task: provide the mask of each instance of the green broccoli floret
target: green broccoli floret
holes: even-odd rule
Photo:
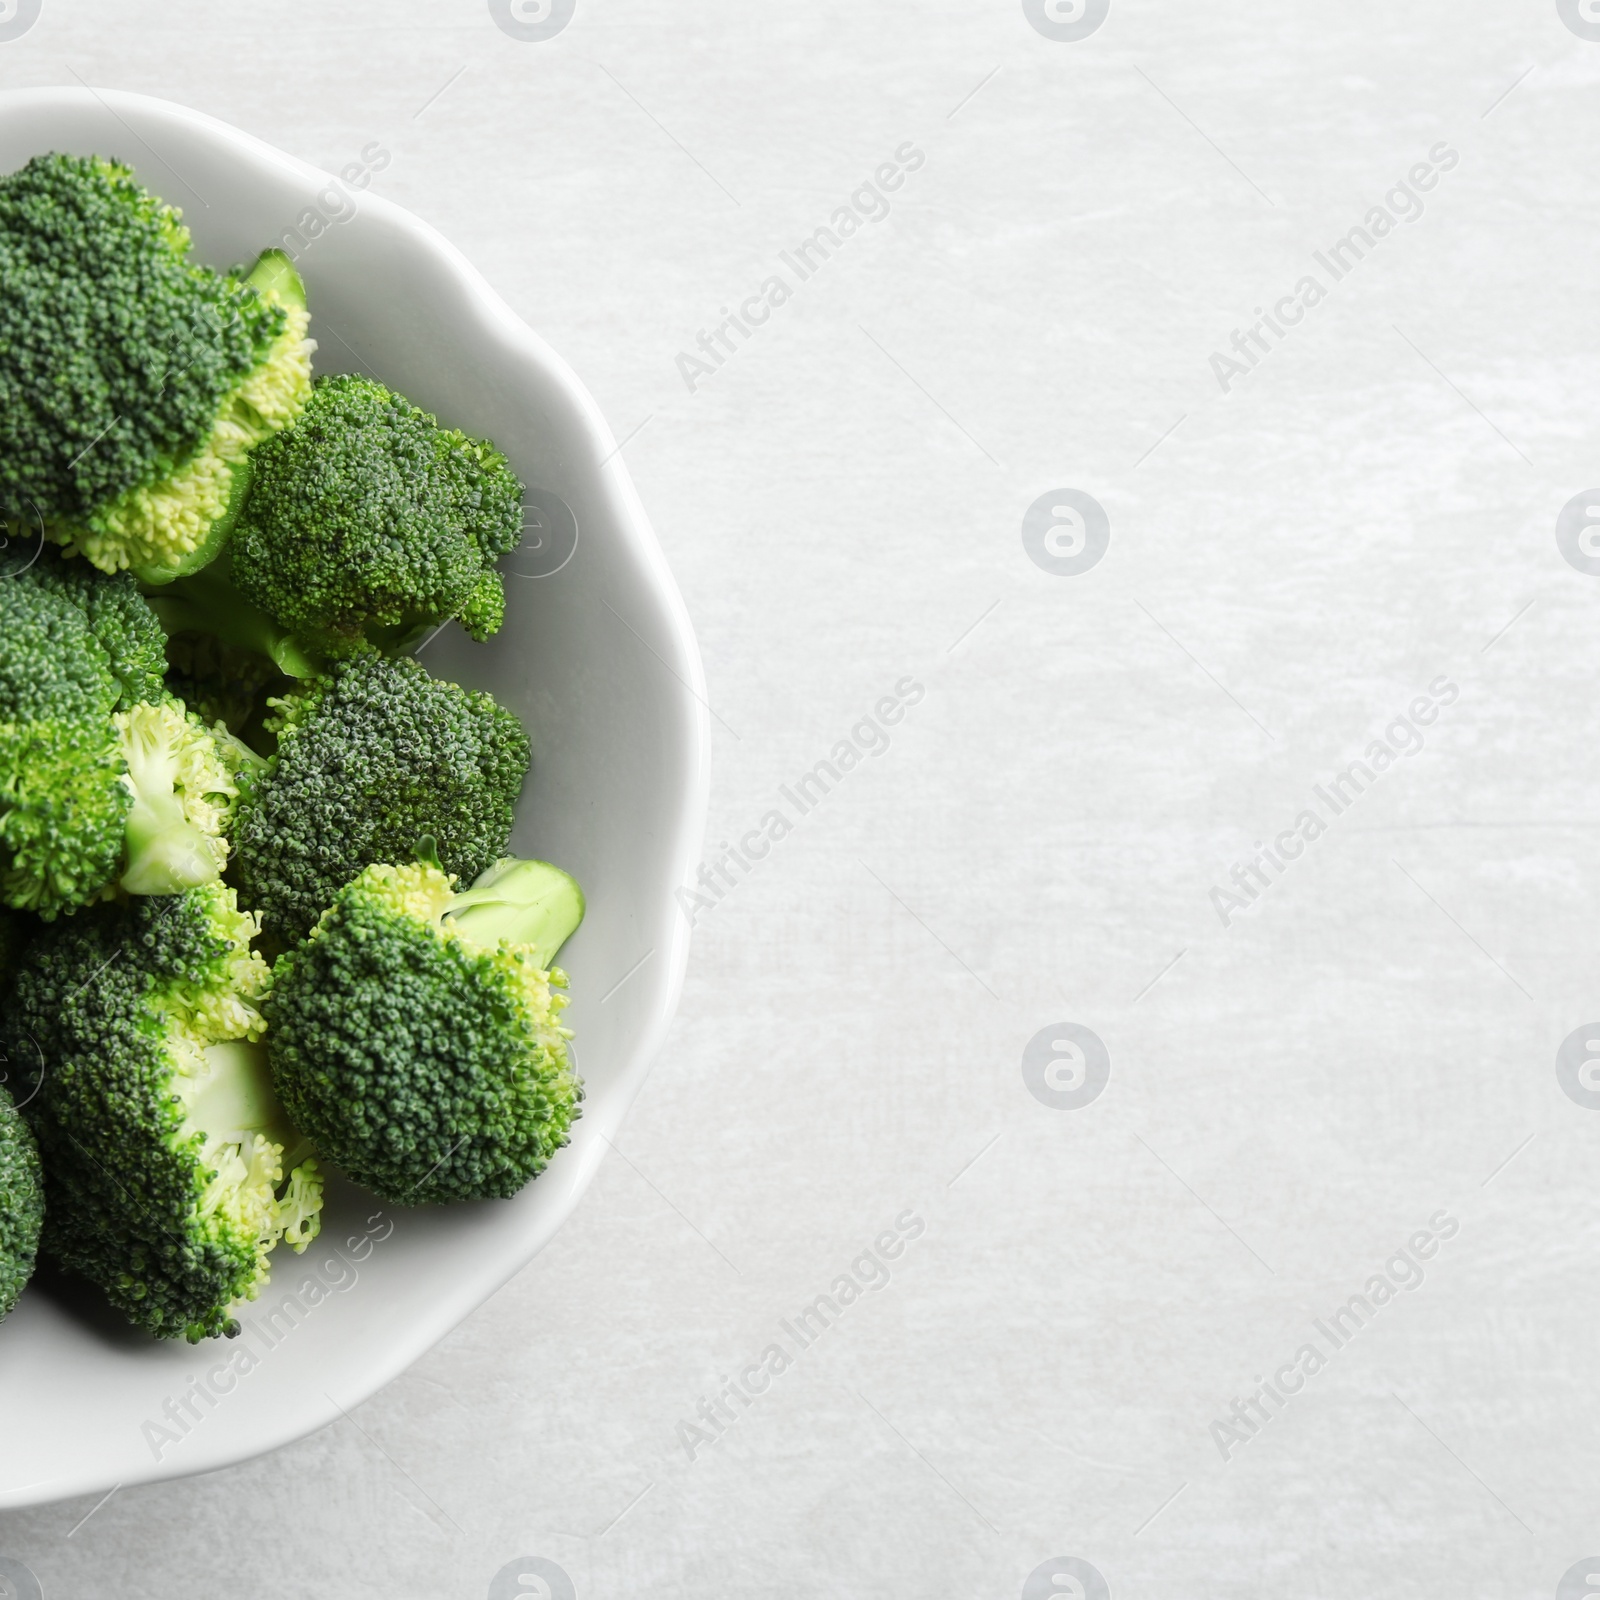
[[[452,879],[432,864],[369,866],[339,894],[305,943],[279,958],[268,1003],[268,1047],[277,1091],[289,1113],[323,1154],[383,1199],[400,1205],[512,1196],[540,1172],[567,1140],[583,1094],[558,1017],[566,1005],[566,976],[551,961],[583,917],[583,897],[574,879],[546,862],[502,860],[465,893],[453,893]]]
[[[263,762],[224,728],[210,730],[179,701],[139,702],[114,713],[120,687],[83,611],[44,586],[0,582],[0,902],[48,917],[110,895],[117,884],[131,894],[169,894],[219,878],[227,858],[226,834],[240,795]]]
[[[30,564],[15,573],[15,581],[44,589],[72,603],[83,612],[121,690],[119,710],[140,703],[152,703],[164,697],[163,678],[167,668],[165,633],[157,616],[140,591],[132,573],[106,573],[86,561],[69,558],[47,545]]]
[[[122,863],[124,826],[131,804],[111,713],[119,698],[119,685],[83,611],[45,588],[10,580],[0,583],[0,902],[50,918],[111,893]]]
[[[230,545],[233,581],[245,599],[280,622],[311,649],[334,657],[351,654],[367,642],[392,652],[454,617],[479,641],[496,632],[504,618],[504,590],[492,563],[515,547],[520,536],[522,487],[506,460],[491,444],[439,426],[434,418],[366,376],[343,375],[319,379],[301,417],[255,451],[253,483]]]
[[[44,1182],[37,1148],[30,1130],[15,1108],[6,1087],[0,1082],[0,1320],[5,1320],[32,1275],[44,1216]],[[0,1080],[5,1076],[4,1055],[0,1055]]]
[[[143,190],[127,167],[102,159],[50,153],[1,178],[0,182],[0,440],[0,513],[13,523],[40,520],[47,534],[110,572],[130,565],[169,575],[197,556],[234,500],[233,468],[259,440],[292,420],[310,391],[307,315],[276,265],[260,274],[257,287],[194,262],[180,214]]]
[[[530,757],[529,740],[514,716],[485,693],[431,678],[415,659],[365,655],[339,664],[328,674],[278,701],[277,751],[240,805],[232,844],[242,902],[262,913],[264,932],[285,944],[304,936],[339,891],[369,864],[412,859],[422,836],[432,835],[444,870],[466,881],[484,871],[504,852]]]
[[[130,1321],[161,1337],[236,1334],[232,1307],[255,1296],[267,1277],[270,1252],[281,1238],[302,1251],[320,1228],[321,1176],[272,1094],[259,1007],[271,974],[250,945],[257,923],[237,908],[232,889],[212,884],[170,897],[149,897],[83,911],[48,927],[28,948],[13,982],[0,1041],[16,1061],[37,1050],[44,1064],[19,1097],[41,1148],[47,1175],[47,1211],[42,1246],[45,1257],[95,1283]]]
[[[117,705],[122,691],[83,611],[66,599],[40,587],[8,580],[0,584],[0,721],[12,722],[104,720]]]

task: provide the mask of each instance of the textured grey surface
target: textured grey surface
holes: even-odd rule
[[[0,46],[0,85],[87,81],[181,98],[334,170],[382,148],[375,188],[439,225],[586,379],[619,435],[698,627],[716,719],[712,847],[781,814],[795,826],[700,919],[679,1021],[621,1142],[566,1231],[513,1284],[347,1423],[237,1470],[0,1519],[0,1549],[55,1596],[562,1594],[720,1596],[1094,1595],[1171,1595],[1547,1596],[1599,1541],[1595,1116],[1557,1082],[1560,1042],[1599,1014],[1594,732],[1600,586],[1559,554],[1557,516],[1600,472],[1600,305],[1593,290],[1600,54],[1585,2],[1442,0],[1304,8],[1121,1],[1081,42],[1047,40],[1015,3],[651,7],[634,0],[584,0],[556,38],[517,42],[477,3],[226,10],[47,1],[35,26]],[[925,158],[890,200],[691,394],[676,361],[908,141]],[[1023,548],[1026,508],[1061,487],[1093,496],[1110,518],[1109,552],[1080,576],[1050,575]],[[1365,219],[1441,143],[1459,159],[1338,283],[1312,258]],[[1224,395],[1211,356],[1312,272],[1329,294]],[[1329,825],[1224,927],[1211,891],[1315,806]],[[1105,1041],[1110,1083],[1072,1110],[1070,1054],[1023,1075],[1028,1041],[1065,1021]],[[780,790],[850,739],[866,754],[801,818]],[[715,1425],[695,1411],[776,1343],[789,1367]],[[806,1347],[781,1326],[850,1270],[867,1287]],[[1315,790],[1381,738],[1396,754],[1337,816]],[[1324,1358],[1294,1396],[1216,1426],[1311,1344]],[[1337,1344],[1316,1326],[1379,1275],[1366,1326]],[[861,721],[906,677],[914,704],[883,736]],[[861,1255],[897,1222],[912,1239],[882,1268]]]

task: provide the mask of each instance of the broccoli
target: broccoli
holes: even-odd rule
[[[120,687],[83,611],[46,587],[12,581],[0,585],[0,902],[49,917],[111,895],[116,885],[133,894],[168,894],[219,878],[227,856],[226,835],[238,799],[262,760],[224,729],[210,729],[169,696],[114,712]]]
[[[8,1315],[32,1275],[44,1214],[43,1177],[35,1141],[25,1121],[15,1108],[6,1087],[0,1084],[0,1322]],[[0,1078],[4,1077],[4,1067],[0,1065]]]
[[[214,883],[170,897],[146,897],[85,910],[44,930],[25,952],[11,989],[0,1042],[18,1060],[25,1040],[43,1061],[21,1099],[45,1160],[47,1208],[42,1247],[45,1257],[96,1284],[129,1321],[161,1337],[233,1335],[239,1330],[230,1308],[255,1296],[267,1278],[270,1253],[281,1239],[302,1251],[320,1229],[321,1175],[272,1095],[259,1005],[270,984],[270,971],[251,945],[256,920],[238,910],[233,889]]]
[[[330,672],[275,702],[277,750],[240,804],[233,839],[235,869],[243,903],[261,912],[265,934],[284,944],[303,937],[339,891],[369,864],[412,859],[422,836],[433,835],[444,870],[468,881],[489,867],[507,848],[515,805],[530,762],[530,744],[517,719],[487,695],[431,678],[416,660],[369,654],[338,663]]]
[[[310,390],[310,351],[303,297],[282,253],[270,252],[248,280],[220,275],[190,258],[190,237],[177,212],[146,192],[126,166],[100,158],[49,153],[0,179],[0,459],[0,510],[13,524],[40,521],[46,534],[109,572],[133,565],[165,577],[203,558],[216,526],[239,507],[233,468],[260,439],[293,420]]]
[[[125,820],[132,805],[111,713],[120,696],[119,685],[83,611],[48,589],[11,580],[0,584],[0,902],[50,918],[109,894],[122,864]]]
[[[83,610],[65,598],[37,585],[8,581],[0,584],[0,721],[13,722],[104,720],[117,706],[122,690]]]
[[[574,879],[546,862],[507,860],[495,864],[468,892],[453,893],[453,879],[430,863],[370,866],[339,893],[306,942],[279,958],[267,1007],[269,1060],[281,1102],[321,1153],[387,1202],[406,1204],[510,1197],[538,1174],[567,1139],[583,1095],[558,1018],[567,1003],[565,974],[550,963],[583,917],[583,897]]]
[[[39,551],[35,560],[15,574],[15,581],[40,587],[72,603],[82,611],[120,686],[119,709],[125,710],[138,703],[152,703],[164,697],[163,678],[167,668],[165,633],[157,616],[139,590],[133,575],[127,572],[107,573],[85,561],[70,559],[48,545]]]
[[[254,452],[252,485],[230,546],[233,580],[244,599],[276,619],[312,650],[331,656],[351,655],[366,641],[393,652],[453,617],[478,641],[499,630],[506,597],[493,562],[516,546],[520,536],[522,487],[506,460],[492,445],[438,425],[436,419],[367,377],[344,375],[319,379],[300,418]]]
[[[126,770],[124,781],[133,799],[124,828],[125,863],[119,886],[133,895],[168,895],[218,879],[228,857],[227,833],[241,795],[265,763],[224,728],[210,729],[179,700],[169,699],[154,705],[140,705],[113,717]]]

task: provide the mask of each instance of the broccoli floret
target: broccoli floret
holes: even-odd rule
[[[122,864],[124,823],[131,805],[111,712],[119,697],[119,686],[82,610],[47,589],[10,580],[0,584],[0,902],[50,918],[109,894]]]
[[[164,571],[180,568],[206,541],[233,498],[232,468],[256,442],[293,419],[310,389],[306,312],[289,294],[218,274],[190,258],[190,238],[176,211],[144,191],[127,167],[105,160],[50,153],[1,178],[0,182],[0,437],[0,512],[13,521],[40,518],[47,533],[108,571],[143,565]]]
[[[321,1176],[271,1092],[259,1007],[271,974],[250,945],[257,923],[237,908],[232,889],[212,883],[172,897],[148,897],[85,910],[44,930],[27,949],[11,990],[0,1042],[17,1061],[36,1049],[44,1064],[19,1098],[45,1158],[47,1210],[42,1246],[45,1257],[95,1283],[130,1321],[161,1337],[200,1338],[239,1331],[231,1309],[266,1282],[270,1252],[281,1239],[302,1250],[319,1230]]]
[[[546,862],[504,860],[463,894],[453,893],[451,878],[431,864],[369,866],[339,894],[304,944],[279,958],[268,1003],[270,1061],[281,1102],[321,1153],[386,1201],[404,1205],[512,1195],[538,1174],[567,1139],[583,1095],[558,1018],[567,1003],[565,974],[550,963],[581,919],[584,901],[575,880]]]
[[[265,763],[224,728],[210,729],[180,701],[170,699],[154,705],[140,705],[113,717],[126,767],[124,781],[133,799],[125,824],[125,863],[119,886],[131,894],[168,895],[218,879],[228,857],[227,835],[241,792]]]
[[[103,719],[117,706],[121,689],[84,613],[68,600],[37,586],[10,581],[0,583],[0,722]]]
[[[261,912],[266,934],[286,943],[303,937],[339,891],[370,863],[412,860],[421,837],[433,835],[444,870],[468,881],[489,867],[507,848],[515,805],[530,762],[530,744],[518,721],[487,694],[431,678],[418,662],[373,654],[339,663],[330,673],[276,702],[277,751],[240,805],[232,843],[242,902]]]
[[[32,1275],[44,1216],[44,1193],[43,1176],[36,1144],[30,1130],[15,1108],[6,1087],[0,1084],[0,1321],[8,1315]],[[0,1064],[0,1077],[6,1069]]]
[[[124,766],[110,725],[46,722],[30,724],[0,723],[0,902],[50,918],[111,895],[122,861],[125,824],[131,801],[123,780]]]
[[[45,589],[75,605],[84,615],[120,686],[119,710],[140,703],[153,703],[163,697],[163,677],[166,670],[166,637],[158,617],[140,591],[134,577],[128,572],[107,573],[85,561],[66,557],[47,545],[29,565],[15,573],[15,581]]]
[[[43,586],[0,583],[0,901],[48,917],[112,894],[114,883],[133,894],[168,894],[219,878],[227,856],[225,837],[239,796],[262,761],[224,728],[210,730],[178,701],[140,702],[115,713],[120,688],[82,610]]]
[[[491,444],[439,426],[434,418],[367,377],[344,375],[319,379],[301,417],[255,451],[253,484],[231,543],[233,580],[245,598],[289,629],[310,648],[332,656],[350,655],[366,642],[394,651],[454,616],[476,640],[490,637],[504,621],[504,591],[492,563],[515,547],[520,536],[522,487],[506,460]]]

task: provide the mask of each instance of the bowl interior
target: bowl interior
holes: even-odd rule
[[[321,1238],[301,1258],[280,1250],[270,1284],[244,1315],[242,1337],[195,1347],[154,1343],[112,1323],[63,1285],[38,1281],[0,1329],[0,1407],[8,1446],[0,1455],[0,1505],[17,1505],[211,1468],[256,1454],[332,1420],[386,1382],[523,1266],[569,1213],[622,1119],[671,1014],[687,953],[687,927],[673,899],[699,852],[706,790],[706,737],[699,661],[686,616],[608,429],[575,377],[442,238],[411,215],[198,113],[140,96],[73,89],[0,94],[0,172],[46,150],[115,155],[186,215],[199,257],[220,268],[249,261],[269,244],[290,250],[307,284],[319,372],[365,371],[452,424],[496,441],[531,490],[524,547],[506,559],[507,622],[495,640],[476,646],[451,624],[419,652],[433,673],[491,691],[524,721],[536,753],[510,848],[558,862],[579,877],[589,901],[585,924],[563,953],[587,1101],[572,1143],[515,1201],[399,1210],[335,1181]]]

